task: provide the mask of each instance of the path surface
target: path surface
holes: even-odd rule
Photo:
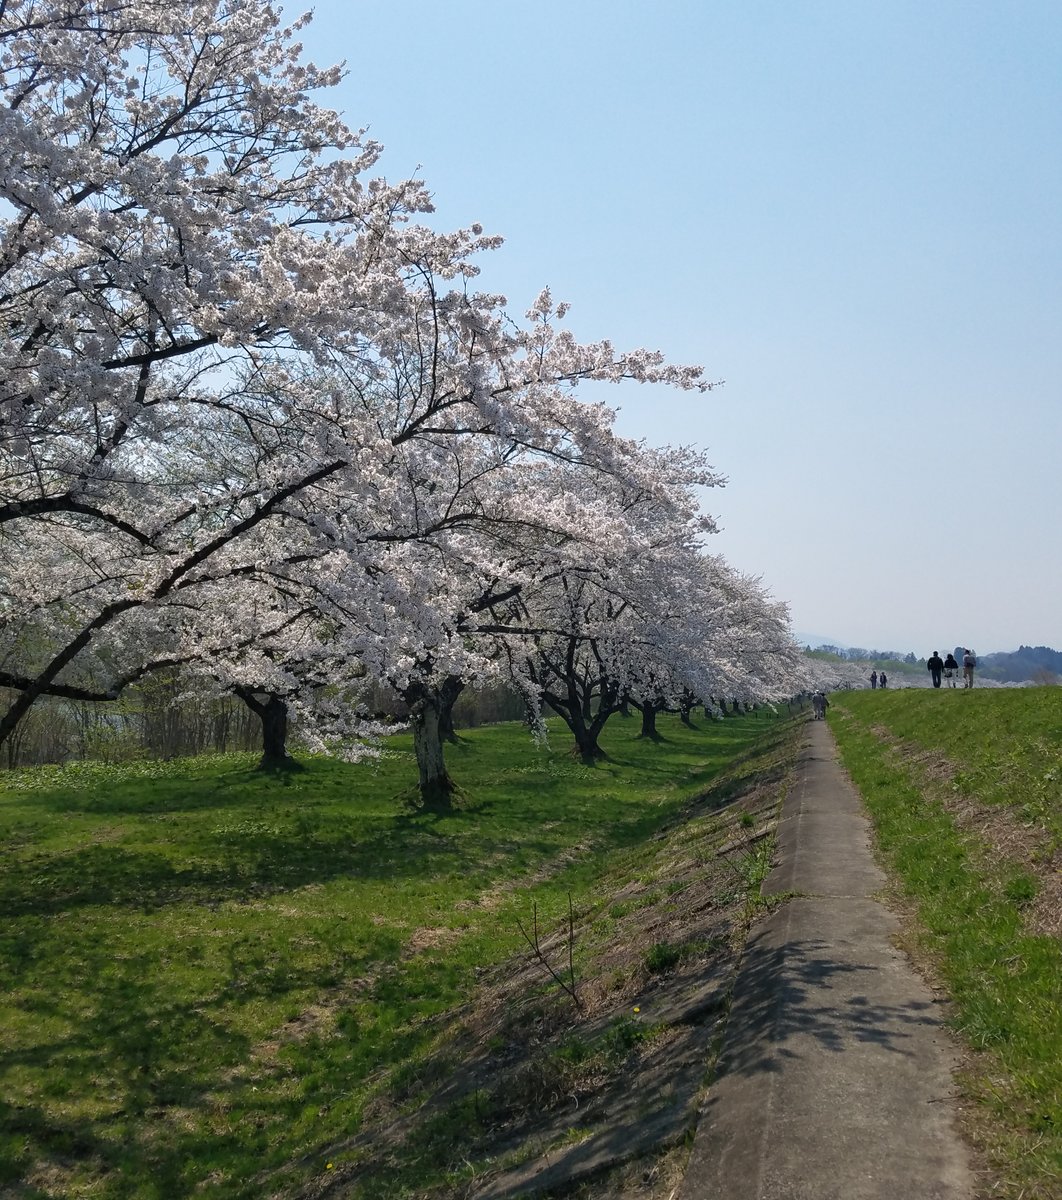
[[[703,1108],[680,1200],[969,1200],[977,1191],[967,1152],[956,1131],[952,1076],[955,1059],[936,999],[890,940],[899,923],[874,897],[885,883],[869,849],[870,831],[860,798],[838,765],[833,740],[825,722],[811,721],[797,782],[784,806],[778,833],[779,864],[766,883],[765,893],[800,893],[780,907],[752,938],[738,976],[718,1074]]]

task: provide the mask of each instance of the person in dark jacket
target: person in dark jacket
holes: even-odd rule
[[[941,676],[945,666],[944,661],[940,658],[938,650],[934,650],[933,654],[927,661],[927,667],[931,674],[933,688],[939,688],[941,685]]]
[[[956,678],[959,669],[959,665],[953,654],[949,652],[944,661],[944,677],[948,682],[948,686],[952,688],[956,687]]]

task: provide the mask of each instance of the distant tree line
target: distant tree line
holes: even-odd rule
[[[1062,652],[1046,646],[1021,646],[1016,651],[995,653],[978,656],[978,672],[981,677],[1004,683],[1018,683],[1029,682],[1045,685],[1057,683],[1062,679]],[[822,644],[814,648],[808,647],[808,654],[819,656],[829,656],[843,662],[872,662],[893,661],[907,665],[926,665],[926,656],[916,656],[913,652],[903,653],[893,650],[883,650]],[[960,662],[964,649],[960,644],[951,651]]]
[[[915,665],[926,660],[921,659],[912,652],[903,653],[897,650],[890,650],[868,649],[860,647],[844,647],[828,644],[821,644],[813,651],[833,655],[842,660],[852,662],[878,661],[882,660],[902,662],[911,665]]]
[[[979,658],[979,670],[983,676],[1003,682],[1021,682],[1030,681],[1042,684],[1057,683],[1062,675],[1062,652],[1046,646],[1021,646],[1015,651],[990,654]]]
[[[233,694],[207,691],[196,678],[172,670],[157,673],[128,689],[119,702],[108,705],[77,699],[45,697],[29,712],[0,750],[0,765],[11,768],[77,760],[124,761],[139,759],[167,759],[191,755],[259,750],[261,743],[260,719],[251,708]],[[453,704],[451,732],[500,721],[519,720],[526,715],[526,700],[514,689],[499,685],[489,685],[476,689],[465,689]],[[405,723],[409,718],[409,707],[395,692],[379,687],[369,694],[373,709],[382,720]],[[0,704],[11,701],[11,690],[0,688]]]

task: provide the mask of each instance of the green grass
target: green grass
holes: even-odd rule
[[[662,718],[663,743],[635,740],[633,722],[612,721],[602,742],[610,758],[591,769],[568,756],[565,735],[554,732],[559,749],[537,748],[517,725],[479,729],[448,752],[452,771],[469,798],[462,810],[443,815],[411,811],[401,799],[415,770],[409,740],[398,736],[376,766],[314,760],[306,771],[284,777],[261,776],[249,756],[15,772],[0,776],[0,981],[0,1187],[20,1183],[19,1197],[251,1197],[294,1194],[342,1165],[341,1147],[380,1091],[417,1093],[426,1052],[438,1038],[438,1018],[470,998],[481,970],[521,949],[517,922],[536,901],[544,922],[559,920],[615,862],[642,844],[776,724],[764,714],[688,727]]]
[[[1049,833],[1055,846],[1062,846],[1062,688],[1054,687],[974,690],[952,689],[928,689],[881,697],[868,696],[867,714],[893,734],[923,748],[936,750],[959,769],[954,781],[959,791],[988,804],[1009,807],[1023,824],[1040,826]]]
[[[1028,927],[1027,913],[1062,844],[1062,799],[1058,785],[1062,764],[1062,690],[1045,688],[1016,690],[868,692],[837,694],[830,717],[845,763],[868,804],[883,852],[916,904],[922,931],[921,944],[954,1000],[954,1028],[979,1055],[964,1084],[988,1117],[977,1125],[1000,1176],[994,1196],[1062,1197],[1062,942]],[[956,822],[958,802],[1002,814],[1031,850],[1022,859],[1006,840],[1002,850]]]

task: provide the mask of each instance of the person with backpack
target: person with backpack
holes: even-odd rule
[[[976,658],[973,652],[969,649],[965,647],[963,655],[963,670],[964,688],[968,688],[972,689],[974,685],[974,670],[976,666]]]
[[[938,650],[934,650],[933,654],[927,661],[927,667],[931,674],[933,688],[940,688],[941,684],[941,676],[945,666],[945,662],[940,658]]]

